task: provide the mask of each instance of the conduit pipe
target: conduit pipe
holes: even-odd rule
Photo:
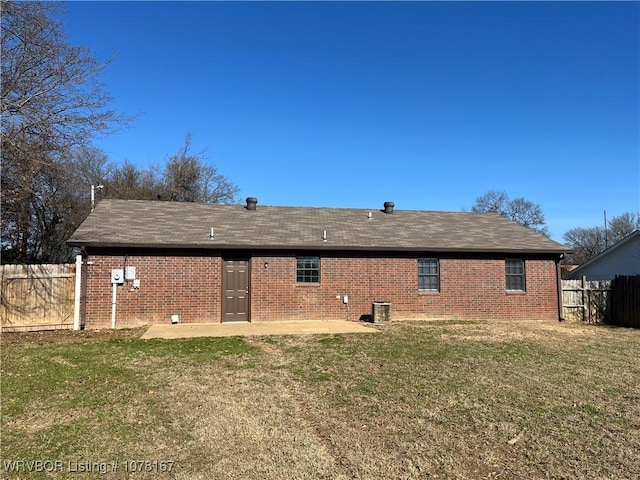
[[[80,321],[81,315],[80,313],[81,305],[82,263],[82,255],[76,255],[75,287],[74,298],[74,317],[73,330],[80,330]]]
[[[80,312],[80,329],[84,329],[86,324],[87,299],[88,283],[88,271],[89,267],[93,262],[89,261],[89,258],[85,247],[81,247],[81,253],[83,261],[85,267],[82,271],[81,280]]]
[[[116,314],[117,292],[117,284],[113,282],[112,287],[112,305],[111,324],[112,328],[116,329]]]
[[[557,293],[557,297],[558,319],[561,323],[565,320],[564,315],[564,311],[563,290],[562,286],[561,261],[564,257],[564,254],[561,254],[559,259],[556,262],[556,271]]]

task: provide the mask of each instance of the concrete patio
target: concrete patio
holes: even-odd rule
[[[370,323],[335,320],[324,320],[322,321],[290,321],[268,322],[231,322],[210,324],[198,323],[184,324],[180,323],[172,324],[153,325],[142,335],[141,339],[152,339],[157,338],[168,339],[202,337],[255,336],[266,335],[293,335],[316,334],[363,333],[376,333],[381,331]]]

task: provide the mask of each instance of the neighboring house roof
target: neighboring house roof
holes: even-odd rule
[[[567,278],[576,279],[586,276],[594,280],[606,280],[611,279],[616,275],[633,275],[640,274],[640,230],[636,230],[599,254],[587,261],[581,264],[567,275]],[[637,245],[634,249],[634,244]]]
[[[259,206],[253,211],[242,205],[232,205],[153,201],[103,200],[76,231],[68,242],[72,246],[86,246],[176,248],[246,248],[269,249],[342,250],[417,250],[472,252],[567,253],[568,248],[546,237],[496,214],[468,212],[452,212],[397,210],[390,213],[375,209],[323,208],[305,207]],[[209,239],[212,227],[215,239]]]

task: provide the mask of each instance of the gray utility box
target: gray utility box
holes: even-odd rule
[[[374,302],[373,305],[372,315],[373,323],[391,323],[391,302]]]

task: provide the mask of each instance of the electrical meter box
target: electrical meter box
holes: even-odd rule
[[[127,281],[131,281],[135,280],[136,276],[136,267],[134,266],[127,266],[125,270],[125,280]]]
[[[111,272],[111,283],[114,284],[123,284],[124,282],[124,270],[122,269],[113,269]]]

